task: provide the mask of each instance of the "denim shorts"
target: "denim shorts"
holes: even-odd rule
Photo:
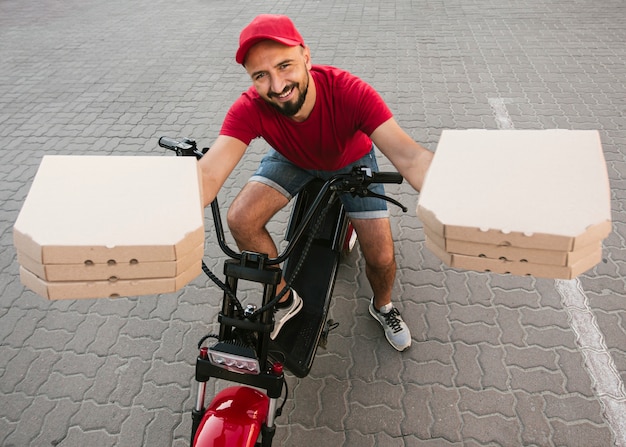
[[[336,174],[351,172],[354,166],[366,166],[377,172],[379,171],[373,146],[371,151],[362,158],[339,170],[333,171],[305,170],[297,166],[273,149],[270,149],[261,161],[258,169],[249,181],[256,181],[267,185],[277,190],[290,200],[310,181],[316,178],[326,180]],[[339,197],[343,204],[347,214],[350,218],[364,219],[383,218],[389,216],[386,201],[373,197],[362,198],[358,196],[354,197],[348,193],[342,193]],[[373,184],[368,187],[375,193],[384,194],[385,190],[383,184]]]

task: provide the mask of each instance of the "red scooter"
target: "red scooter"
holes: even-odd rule
[[[269,258],[265,253],[236,252],[227,246],[217,200],[210,203],[219,247],[229,258],[224,263],[225,282],[220,281],[203,263],[203,271],[224,291],[219,316],[219,334],[208,334],[199,341],[195,377],[198,387],[195,407],[192,412],[191,447],[270,447],[275,433],[275,418],[280,415],[288,395],[284,372],[285,368],[298,377],[305,377],[310,371],[318,345],[325,345],[328,333],[336,324],[327,318],[341,254],[354,243],[353,230],[337,195],[345,193],[361,196],[375,196],[396,204],[406,212],[406,208],[394,199],[373,193],[367,186],[373,183],[402,183],[403,179],[398,173],[371,172],[368,168],[355,168],[352,173],[336,175],[327,181],[312,181],[297,196],[288,225],[286,237],[288,243],[283,252],[275,258]],[[274,341],[269,336],[274,327],[274,307],[290,287],[303,291],[303,309],[285,324]],[[201,158],[208,149],[198,150],[194,140],[163,137],[159,139],[159,146],[175,151],[177,155]],[[237,296],[238,281],[249,281],[263,285],[262,297],[258,303],[243,305]],[[205,408],[206,384],[211,377],[239,384],[225,389],[215,396]],[[288,286],[280,292],[276,289],[284,275]],[[285,395],[280,408],[278,404],[284,391]],[[213,341],[208,347],[203,345],[209,340]]]

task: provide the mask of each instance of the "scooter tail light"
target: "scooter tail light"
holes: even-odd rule
[[[208,358],[211,363],[216,366],[233,372],[256,375],[260,374],[260,365],[254,350],[250,348],[229,343],[224,342],[220,342],[208,349]]]
[[[271,369],[271,373],[276,376],[280,376],[282,375],[284,371],[284,367],[282,363],[278,362],[276,362],[272,364]]]

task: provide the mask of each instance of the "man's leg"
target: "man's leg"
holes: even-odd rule
[[[267,230],[266,225],[272,217],[288,203],[288,199],[281,193],[275,189],[262,183],[251,181],[246,184],[235,199],[229,209],[227,215],[227,222],[233,236],[240,250],[248,250],[267,254],[271,257],[277,257],[277,248],[271,236]]]
[[[393,241],[389,218],[379,218],[377,219],[350,219],[353,225],[357,234],[360,248],[366,261],[366,274],[374,293],[375,300],[374,304],[377,309],[391,302],[391,296],[396,274],[396,266]]]
[[[272,217],[288,203],[288,198],[275,189],[260,182],[250,181],[243,188],[230,206],[227,216],[228,227],[240,250],[244,250],[264,253],[274,259],[277,255],[277,248],[273,239],[267,230],[266,225]],[[297,314],[301,309],[303,304],[301,299],[293,289],[289,294],[284,295],[275,309],[275,327],[270,335],[272,339],[276,338],[284,323]],[[281,291],[287,285],[283,277],[276,290]]]
[[[411,346],[411,335],[399,312],[391,302],[391,295],[395,279],[396,267],[393,242],[389,218],[378,218],[376,219],[352,219],[352,223],[357,233],[360,247],[366,262],[366,273],[374,294],[369,307],[370,314],[379,321],[390,344],[398,351],[402,351]]]
[[[272,237],[267,230],[266,225],[274,215],[288,204],[289,200],[282,193],[271,187],[259,182],[251,181],[244,186],[231,205],[227,214],[227,223],[238,247],[241,251],[245,250],[264,253],[271,257],[276,257],[278,253],[276,245]],[[279,292],[284,287],[286,283],[283,278],[278,287]],[[289,298],[285,295],[284,299]]]

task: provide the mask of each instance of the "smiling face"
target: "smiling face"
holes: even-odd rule
[[[286,46],[270,40],[266,40],[258,43],[249,50],[245,62],[245,67],[252,80],[255,89],[262,98],[281,113],[297,121],[302,121],[307,118],[311,111],[315,100],[314,85],[311,81],[309,71],[311,67],[310,55],[308,47],[295,46],[295,47]]]

